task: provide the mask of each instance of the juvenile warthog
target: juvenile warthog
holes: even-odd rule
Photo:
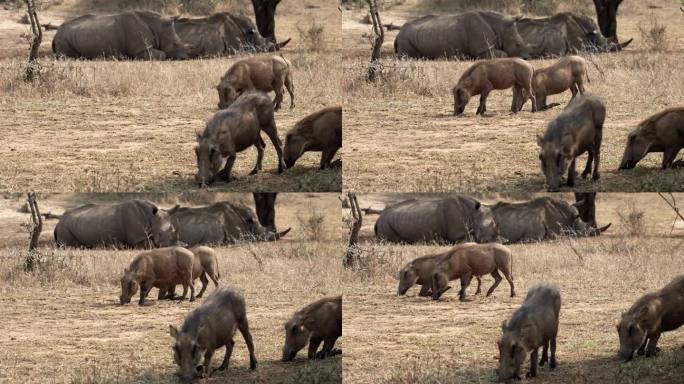
[[[592,95],[583,95],[573,98],[566,108],[549,124],[543,137],[538,135],[537,142],[540,148],[539,160],[550,192],[559,191],[562,175],[567,172],[567,185],[571,187],[575,185],[575,158],[588,151],[588,159],[584,170],[581,175],[584,179],[591,172],[592,160],[594,164],[592,176],[592,181],[598,181],[600,177],[599,171],[602,130],[606,113],[605,106],[600,98]]]
[[[338,150],[342,145],[342,110],[341,105],[325,108],[310,115],[301,120],[287,133],[283,152],[285,164],[289,168],[293,167],[296,161],[304,152],[311,151],[322,151],[320,163],[320,169],[330,168],[332,160]]]
[[[673,280],[659,291],[646,294],[636,301],[634,305],[625,313],[623,313],[620,321],[617,326],[617,331],[619,336],[620,348],[618,355],[621,360],[625,362],[631,360],[635,350],[639,355],[654,356],[658,350],[656,346],[662,332],[674,330],[684,325],[684,275],[680,275]]]
[[[528,353],[530,353],[530,370],[526,377],[536,377],[537,371],[538,348],[543,346],[543,350],[539,365],[543,366],[548,360],[551,370],[557,366],[556,355],[556,341],[558,330],[561,301],[560,293],[557,287],[548,283],[541,283],[530,289],[521,307],[515,311],[508,322],[504,321],[502,325],[503,335],[498,342],[499,354],[499,366],[497,373],[500,381],[506,381],[512,379],[520,379],[520,371]],[[551,351],[550,359],[548,353],[549,347]]]
[[[684,107],[678,107],[665,110],[654,115],[641,122],[629,135],[619,169],[631,169],[635,167],[637,163],[649,153],[654,152],[663,152],[662,169],[671,168],[676,157],[680,149],[684,148]]]
[[[195,149],[198,166],[198,172],[195,177],[200,186],[205,186],[213,182],[217,176],[228,182],[232,180],[231,171],[235,161],[237,153],[243,151],[252,146],[257,148],[257,159],[256,164],[250,175],[256,174],[261,169],[265,144],[260,135],[261,130],[266,133],[275,147],[278,159],[278,173],[282,173],[285,167],[282,157],[282,144],[277,134],[273,111],[270,98],[263,92],[259,91],[244,92],[228,109],[219,111],[209,120],[202,134],[198,134],[197,139],[198,144]],[[223,159],[227,157],[225,167],[220,171]]]
[[[397,295],[403,295],[415,284],[421,285],[419,296],[423,297],[432,296],[432,277],[435,271],[437,265],[445,256],[444,252],[440,254],[423,256],[413,260],[404,266],[399,272],[399,283],[397,291]],[[480,294],[481,280],[479,276],[475,276],[478,283],[476,294]],[[465,243],[464,245],[469,244],[475,243]]]
[[[250,369],[256,369],[257,361],[254,352],[254,347],[246,314],[246,304],[243,294],[237,289],[230,287],[221,287],[213,291],[202,304],[187,315],[180,330],[170,324],[170,334],[175,340],[174,349],[174,359],[178,367],[178,375],[187,382],[197,377],[208,377],[212,374],[211,366],[214,350],[226,346],[226,351],[223,361],[218,370],[224,370],[228,367],[234,344],[234,333],[239,330],[246,342],[250,359]],[[202,366],[202,357],[204,361]]]
[[[284,361],[290,361],[294,359],[298,351],[305,347],[308,341],[308,359],[319,359],[336,355],[342,353],[341,349],[333,349],[335,342],[342,334],[342,296],[335,296],[321,299],[310,304],[295,313],[291,319],[285,323],[285,330],[286,336],[282,359]],[[323,349],[317,352],[321,342],[323,342]]]
[[[486,100],[491,90],[501,90],[514,87],[514,94],[520,94],[518,101],[514,96],[511,112],[519,112],[528,98],[532,100],[532,110],[536,112],[536,102],[531,83],[534,72],[533,66],[522,59],[516,58],[500,58],[483,61],[478,61],[465,71],[452,91],[454,99],[454,115],[462,115],[471,96],[480,95],[480,103],[476,114],[483,114],[486,110]]]
[[[195,298],[201,298],[208,285],[208,275],[217,287],[220,276],[217,257],[215,252],[212,248],[205,246],[197,246],[189,249],[194,255],[193,270],[192,274],[193,284],[196,279],[199,278],[202,284],[202,288]],[[160,288],[158,299],[173,299],[175,294],[175,285],[164,289]]]
[[[230,67],[221,79],[219,84],[216,88],[219,96],[218,109],[228,108],[243,92],[250,90],[260,90],[267,93],[273,91],[276,95],[273,103],[275,112],[280,109],[284,94],[283,87],[287,88],[291,101],[290,108],[294,108],[294,97],[290,62],[281,56],[258,56],[239,60]]]
[[[120,298],[120,304],[129,304],[133,295],[140,289],[139,305],[143,305],[146,297],[153,286],[162,289],[179,284],[183,285],[183,300],[186,296],[189,287],[191,292],[190,301],[194,301],[195,293],[192,278],[194,256],[192,252],[182,247],[161,248],[141,253],[134,257],[129,266],[124,271],[124,275],[121,279],[122,292]]]
[[[536,101],[536,106],[537,110],[544,110],[559,104],[547,105],[546,100],[547,96],[562,93],[570,89],[574,98],[578,92],[583,95],[585,91],[584,84],[585,77],[588,83],[589,81],[586,62],[582,57],[576,56],[566,56],[561,58],[555,63],[547,67],[535,70],[532,82],[532,86]],[[514,103],[519,103],[521,95],[514,93]]]
[[[511,297],[515,296],[512,272],[512,261],[510,249],[502,245],[494,243],[482,244],[469,243],[458,245],[447,251],[438,263],[432,278],[432,298],[437,301],[442,294],[449,289],[447,285],[450,280],[460,279],[461,287],[458,300],[465,301],[466,290],[471,281],[473,276],[478,277],[487,274],[491,274],[495,281],[487,292],[486,296],[490,296],[502,280],[499,270],[509,283]]]

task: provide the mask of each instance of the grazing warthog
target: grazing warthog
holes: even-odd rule
[[[167,247],[144,252],[134,257],[121,279],[122,292],[120,298],[120,304],[129,304],[133,295],[140,289],[139,305],[143,305],[146,297],[150,290],[154,287],[164,290],[177,284],[183,284],[183,293],[182,300],[186,297],[188,288],[190,288],[190,301],[194,301],[195,294],[192,275],[195,256],[192,252],[182,247]]]
[[[234,344],[235,331],[239,330],[245,340],[249,352],[250,364],[250,369],[256,369],[257,361],[254,352],[254,346],[246,314],[246,304],[243,294],[237,289],[230,287],[221,287],[213,291],[202,304],[187,315],[180,330],[170,324],[170,334],[175,340],[174,349],[174,359],[178,367],[178,374],[183,380],[190,381],[198,377],[207,377],[212,374],[211,363],[215,350],[224,346],[227,348],[223,361],[218,370],[224,370],[228,368]]]
[[[550,122],[543,137],[538,135],[537,142],[540,148],[539,156],[542,172],[545,176],[549,192],[559,191],[562,175],[567,172],[567,186],[574,187],[576,174],[575,167],[575,159],[588,151],[588,157],[585,168],[581,176],[585,179],[590,172],[594,182],[599,180],[600,149],[602,138],[602,131],[606,113],[605,105],[601,99],[592,95],[581,95],[572,99],[568,105],[554,120]],[[595,164],[592,172],[592,160]]]
[[[335,342],[342,334],[342,296],[335,296],[321,299],[310,304],[295,313],[291,319],[285,323],[285,341],[282,358],[283,361],[292,361],[300,350],[309,344],[308,353],[308,359],[320,359],[343,353],[340,349],[333,349]],[[323,343],[322,351],[317,351],[322,341]]]
[[[79,58],[118,57],[140,59],[186,59],[191,48],[181,41],[175,30],[173,21],[162,17],[157,13],[146,11],[129,11],[110,15],[98,15],[88,14],[63,23],[58,29],[52,43],[52,49],[56,56]]]
[[[662,111],[648,118],[640,123],[629,135],[622,159],[619,168],[621,170],[634,168],[638,162],[651,152],[663,152],[662,169],[671,168],[676,157],[680,149],[684,148],[684,107],[678,107]]]
[[[399,283],[397,291],[397,295],[403,295],[415,284],[421,285],[419,296],[423,297],[432,296],[432,278],[438,263],[448,255],[440,254],[423,256],[413,260],[404,266],[399,272]],[[478,283],[476,294],[480,294],[481,280],[479,276],[475,276]],[[476,243],[466,243],[463,245],[472,244]]]
[[[521,57],[526,58],[528,49],[518,33],[515,21],[499,13],[490,11],[471,11],[459,14],[445,15],[427,15],[405,23],[401,28],[394,42],[394,48],[397,55],[415,58],[466,57],[477,59],[499,57]]]
[[[558,330],[561,301],[560,293],[557,287],[548,283],[541,283],[530,289],[521,307],[515,311],[509,321],[504,321],[502,325],[503,335],[498,342],[499,354],[499,366],[497,373],[500,381],[506,381],[512,379],[520,379],[520,371],[528,353],[530,353],[530,370],[526,377],[536,377],[537,371],[538,348],[543,347],[542,355],[538,365],[543,366],[548,360],[550,369],[555,369],[557,365],[556,354],[556,342]],[[548,353],[550,347],[550,358]]]
[[[639,355],[654,356],[658,352],[657,343],[662,333],[674,330],[684,325],[684,275],[680,275],[658,291],[646,294],[636,301],[627,312],[623,313],[620,321],[617,326],[620,345],[618,356],[624,362],[631,360],[635,350]]]
[[[249,175],[253,175],[261,170],[265,144],[260,135],[262,130],[266,133],[275,147],[278,159],[278,174],[282,173],[285,167],[282,157],[282,144],[278,136],[273,113],[272,101],[263,91],[248,91],[239,96],[233,104],[226,109],[218,111],[208,122],[202,134],[198,134],[197,139],[198,144],[195,149],[198,166],[198,172],[194,178],[200,186],[206,186],[214,182],[217,176],[228,182],[232,181],[231,171],[236,158],[236,154],[254,145],[257,150],[257,158],[256,165]],[[221,165],[226,157],[225,167],[221,171]]]
[[[325,108],[307,116],[295,124],[295,125],[286,135],[284,150],[284,160],[287,167],[289,168],[293,167],[296,161],[304,152],[313,151],[321,151],[320,169],[331,168],[332,160],[338,150],[342,145],[342,110],[341,106],[334,106]]]
[[[432,278],[432,298],[437,301],[442,294],[448,290],[448,281],[460,279],[461,285],[459,296],[459,301],[465,301],[466,290],[473,276],[478,277],[487,274],[491,274],[495,281],[487,292],[486,296],[490,296],[502,280],[499,270],[509,283],[511,297],[515,296],[514,284],[512,274],[512,259],[510,250],[503,245],[494,243],[484,244],[469,243],[456,246],[445,253],[443,258],[439,260]],[[478,294],[480,284],[478,279]]]
[[[507,243],[538,241],[565,236],[597,236],[609,228],[612,223],[600,228],[596,228],[582,220],[578,208],[585,203],[581,201],[573,204],[549,197],[540,197],[529,201],[518,203],[498,202],[491,207],[491,211],[496,222],[500,237]]]
[[[267,93],[274,90],[276,96],[273,102],[275,112],[279,110],[283,100],[284,86],[290,95],[290,108],[294,108],[294,98],[291,67],[290,62],[281,56],[258,56],[239,60],[230,67],[221,79],[219,84],[216,88],[219,96],[218,109],[224,109],[228,107],[243,93],[250,90],[260,90]]]
[[[479,201],[465,195],[456,195],[442,198],[421,200],[411,199],[386,207],[379,216],[374,227],[376,237],[381,240],[410,243],[435,241],[442,243],[458,243],[472,240],[481,243],[497,241],[497,227],[488,208],[481,205]]]
[[[171,223],[167,212],[158,208],[151,202],[144,200],[132,200],[114,204],[88,204],[68,210],[61,216],[54,230],[55,242],[60,246],[93,248],[110,246],[128,248],[148,248],[169,246],[177,244],[177,235],[174,227]]]
[[[609,42],[601,33],[597,25],[590,17],[569,13],[561,13],[545,18],[519,18],[515,20],[519,34],[528,48],[530,57],[534,58],[545,57],[555,57],[584,52],[606,52],[619,51],[631,43],[632,39],[620,44]]]
[[[555,63],[547,67],[535,70],[532,81],[532,85],[537,105],[537,110],[544,110],[559,104],[547,105],[546,100],[547,96],[563,93],[569,89],[572,93],[573,99],[578,92],[583,95],[585,91],[584,84],[585,77],[588,83],[589,81],[586,62],[582,57],[576,56],[567,56],[561,58]],[[514,93],[514,103],[517,105],[521,96]]]
[[[273,51],[284,47],[291,39],[275,44],[266,40],[261,36],[253,22],[246,16],[224,12],[220,12],[204,18],[175,18],[175,28],[182,41],[193,47],[188,53],[190,57],[215,56],[232,55],[242,51]]]
[[[215,252],[212,248],[205,246],[197,246],[189,249],[195,255],[193,266],[192,278],[193,284],[198,277],[203,285],[200,291],[195,297],[198,298],[202,297],[208,285],[208,280],[207,275],[213,281],[216,287],[218,287],[218,281],[220,278],[218,263],[218,259]],[[159,300],[166,299],[174,299],[175,295],[175,285],[164,289],[160,287],[158,298]]]
[[[514,95],[520,95],[517,100],[514,96],[511,112],[518,112],[529,98],[533,101],[532,109],[536,112],[536,103],[531,84],[534,71],[533,66],[522,59],[514,58],[503,58],[477,62],[465,71],[452,91],[454,100],[454,115],[462,115],[471,96],[480,95],[480,102],[476,114],[483,114],[486,110],[486,100],[491,90],[500,90],[514,87]]]
[[[177,229],[177,234],[180,241],[191,246],[202,244],[226,244],[241,241],[269,241],[278,240],[289,232],[291,228],[279,232],[273,231],[261,225],[253,210],[243,204],[230,202],[219,202],[208,206],[196,208],[182,207],[176,206],[168,211],[172,222]]]

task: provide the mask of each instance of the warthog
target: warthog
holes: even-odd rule
[[[308,341],[308,359],[320,359],[343,353],[340,349],[333,349],[335,342],[342,334],[342,296],[324,298],[314,302],[297,311],[289,321],[285,323],[285,341],[282,358],[283,361],[290,361],[294,359],[298,351],[305,347]],[[322,341],[323,343],[322,351],[317,351]]]
[[[120,304],[130,303],[132,296],[140,289],[139,305],[144,305],[145,298],[151,289],[155,287],[165,290],[170,286],[178,284],[183,284],[183,300],[186,296],[189,287],[191,292],[190,301],[194,301],[195,293],[192,276],[195,256],[192,252],[182,247],[167,247],[144,252],[134,257],[121,279],[122,292],[120,298]]]
[[[591,172],[592,160],[594,164],[592,176],[594,182],[599,180],[600,149],[602,138],[602,131],[606,113],[605,105],[601,99],[589,94],[575,97],[568,105],[554,120],[550,122],[543,137],[538,135],[537,142],[540,148],[539,158],[541,162],[541,168],[550,192],[559,191],[562,175],[567,172],[567,186],[575,186],[575,159],[588,151],[588,157],[585,168],[581,175],[584,179]]]
[[[560,293],[557,287],[548,283],[541,283],[531,288],[521,307],[515,311],[508,322],[504,321],[502,325],[503,335],[498,342],[499,354],[499,366],[497,373],[500,381],[506,381],[512,379],[520,379],[520,371],[528,353],[530,353],[530,370],[527,374],[528,377],[536,377],[537,371],[538,348],[543,346],[543,350],[539,365],[543,366],[548,360],[551,370],[557,366],[556,355],[556,342],[558,330],[561,301]],[[549,347],[551,351],[550,359],[548,355]]]
[[[193,283],[198,277],[203,285],[200,291],[195,297],[200,299],[208,286],[208,280],[207,275],[213,281],[216,287],[218,287],[218,281],[220,278],[218,263],[218,259],[215,252],[212,248],[205,246],[197,246],[189,249],[195,255],[193,267],[192,277]],[[159,300],[166,299],[173,299],[175,295],[175,285],[165,288],[167,289],[160,288],[158,298]]]
[[[623,313],[620,321],[617,326],[617,330],[619,337],[620,347],[618,355],[621,360],[625,362],[631,360],[635,350],[639,355],[654,356],[658,352],[657,343],[662,333],[674,330],[684,325],[684,275],[679,275],[659,291],[646,294],[636,301],[627,312]]]
[[[331,168],[332,160],[338,150],[342,145],[342,110],[341,106],[334,106],[325,108],[307,116],[295,124],[295,126],[287,133],[283,152],[285,164],[289,168],[293,167],[296,161],[304,152],[313,151],[321,151],[320,169]]]
[[[228,182],[232,180],[231,171],[235,161],[237,153],[243,151],[252,146],[257,148],[257,159],[256,164],[250,175],[256,174],[261,169],[265,144],[260,135],[261,130],[266,133],[275,147],[278,159],[278,174],[282,173],[285,167],[282,157],[282,144],[277,134],[271,99],[262,91],[249,91],[240,95],[232,105],[226,109],[218,111],[208,122],[202,134],[198,134],[197,139],[198,144],[195,149],[198,166],[198,172],[195,177],[200,186],[205,186],[213,182],[217,176]],[[227,157],[225,167],[220,171],[223,159]]]
[[[175,227],[171,223],[169,214],[148,200],[129,200],[113,204],[87,204],[68,210],[61,215],[54,231],[55,242],[60,246],[93,248],[97,247],[146,248],[165,247],[177,244],[177,235]]]
[[[403,295],[415,284],[422,285],[418,296],[425,297],[432,296],[432,278],[438,263],[446,256],[443,252],[439,254],[423,256],[415,259],[405,265],[399,272],[399,283],[397,291],[397,295]],[[481,280],[479,276],[475,276],[478,283],[476,294],[480,294]],[[469,244],[475,243],[464,243],[464,245]]]
[[[188,53],[192,48],[182,42],[175,30],[173,21],[163,17],[156,13],[147,11],[128,11],[117,14],[107,15],[99,15],[87,14],[65,22],[59,28],[52,42],[52,49],[56,56],[79,58],[118,57],[141,59],[153,59],[162,60],[167,58],[178,59],[188,59]]]
[[[230,67],[221,79],[219,84],[216,88],[219,96],[218,109],[224,109],[228,107],[244,92],[250,90],[260,90],[267,93],[274,90],[276,96],[273,103],[275,112],[280,109],[284,94],[283,87],[287,88],[291,100],[290,108],[294,108],[294,97],[292,80],[291,63],[282,56],[258,56],[239,60]]]
[[[464,195],[453,195],[448,197],[433,199],[410,199],[386,207],[379,216],[374,227],[376,237],[381,240],[410,243],[436,241],[442,243],[456,243],[468,241],[473,241],[481,243],[496,241],[498,237],[497,227],[489,208],[481,205],[479,201]]]
[[[487,292],[486,296],[490,296],[502,280],[499,270],[509,283],[511,297],[515,296],[514,286],[512,274],[512,262],[511,251],[503,245],[494,243],[484,244],[470,243],[456,246],[445,253],[443,258],[437,263],[432,279],[432,298],[437,301],[442,294],[449,289],[447,285],[450,280],[460,279],[461,287],[458,300],[465,301],[466,290],[471,281],[473,276],[478,277],[487,274],[491,274],[495,281]]]
[[[588,83],[589,81],[586,62],[582,57],[576,56],[566,56],[561,58],[555,63],[547,67],[535,70],[532,82],[532,86],[536,100],[537,110],[544,110],[559,104],[547,105],[546,100],[547,96],[562,93],[569,89],[572,93],[573,99],[578,92],[583,95],[585,91],[584,84],[585,77]],[[521,96],[514,93],[514,103],[518,103]]]
[[[180,330],[170,324],[170,334],[175,340],[174,349],[174,359],[178,367],[178,375],[183,379],[189,381],[197,377],[207,377],[212,374],[211,363],[215,350],[224,346],[227,348],[223,361],[218,370],[224,370],[228,367],[234,344],[234,337],[236,330],[239,330],[245,340],[249,352],[250,364],[250,369],[256,369],[257,361],[254,352],[254,346],[246,314],[246,304],[243,294],[237,289],[230,287],[221,287],[213,291],[202,304],[187,315]],[[204,361],[202,366],[202,357]]]
[[[428,15],[406,22],[400,29],[394,42],[394,48],[397,55],[401,57],[426,58],[432,59],[442,57],[467,57],[477,59],[509,56],[526,58],[528,54],[528,48],[524,43],[516,28],[516,21],[496,12],[480,10],[448,15]]]
[[[492,90],[501,90],[514,87],[514,95],[519,94],[519,99],[514,98],[511,109],[512,112],[518,112],[522,107],[529,97],[532,101],[532,110],[536,112],[536,102],[531,83],[534,72],[534,67],[522,59],[516,58],[501,58],[476,62],[464,72],[453,89],[454,105],[454,115],[462,115],[471,96],[480,95],[480,102],[476,114],[483,114],[486,110],[486,101],[489,94]]]
[[[648,118],[640,123],[629,135],[622,159],[619,168],[621,170],[634,168],[638,162],[651,152],[663,152],[662,169],[671,168],[676,157],[680,149],[684,148],[684,107],[677,107],[664,110]]]

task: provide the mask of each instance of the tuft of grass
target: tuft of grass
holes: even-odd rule
[[[642,38],[642,42],[648,51],[655,52],[660,52],[669,51],[671,47],[671,43],[670,43],[666,25],[660,23],[654,15],[652,15],[647,23],[639,23],[638,28]]]
[[[325,216],[315,210],[312,209],[309,213],[308,217],[297,216],[298,221],[303,233],[303,238],[313,241],[320,241],[323,237],[325,231],[324,226]]]
[[[297,25],[297,29],[301,43],[309,50],[312,51],[317,52],[325,49],[325,43],[324,36],[325,28],[322,24],[318,24],[314,19],[307,28],[303,28]]]
[[[645,224],[645,212],[638,207],[634,201],[630,201],[627,205],[626,213],[622,209],[616,212],[620,219],[621,225],[625,233],[630,236],[640,236],[644,234]]]

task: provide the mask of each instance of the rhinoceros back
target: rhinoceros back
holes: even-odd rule
[[[101,246],[135,246],[144,241],[149,231],[149,224],[143,209],[133,202],[126,202],[131,204],[101,205],[89,204],[65,212],[55,228],[55,240],[60,245],[91,248]]]

